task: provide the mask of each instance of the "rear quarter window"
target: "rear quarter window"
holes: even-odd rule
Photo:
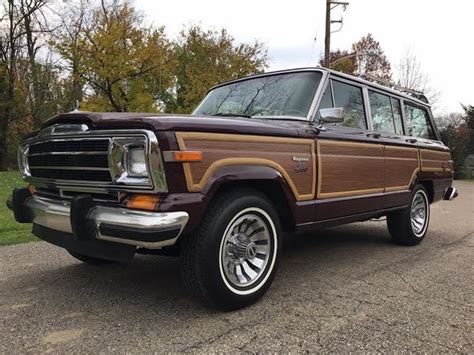
[[[437,140],[437,138],[433,128],[430,120],[428,111],[424,108],[416,106],[410,103],[405,102],[405,115],[407,127],[407,134],[411,136],[421,138],[428,139]]]

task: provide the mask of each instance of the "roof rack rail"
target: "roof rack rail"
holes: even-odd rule
[[[426,97],[423,92],[407,88],[384,79],[368,74],[363,74],[359,76],[366,80],[377,83],[379,84],[390,88],[396,90],[406,93],[413,97],[426,103],[430,103]]]

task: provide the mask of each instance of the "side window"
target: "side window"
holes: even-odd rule
[[[426,109],[420,108],[412,105],[408,103],[405,103],[405,112],[407,124],[407,133],[412,136],[421,138],[432,139],[437,139],[430,122],[428,113]]]
[[[369,97],[371,113],[373,125],[374,130],[384,132],[388,132],[395,133],[395,129],[392,111],[391,99],[389,96],[385,95],[375,92],[369,90]]]
[[[400,101],[390,96],[369,90],[369,98],[372,118],[374,130],[384,132],[388,132],[398,134],[403,134]]]
[[[396,134],[403,135],[403,129],[402,120],[401,109],[400,100],[392,97],[391,99],[393,115],[394,119],[395,131]]]
[[[367,129],[367,125],[363,101],[362,88],[333,80],[331,80],[334,97],[334,107],[342,107],[344,110],[344,122],[341,124],[344,126],[363,129]]]

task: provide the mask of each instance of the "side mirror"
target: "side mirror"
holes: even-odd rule
[[[342,108],[325,108],[319,110],[320,118],[321,116],[321,121],[325,123],[342,123],[344,120],[344,109]]]

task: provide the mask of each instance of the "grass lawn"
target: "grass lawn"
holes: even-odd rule
[[[6,206],[5,202],[10,195],[14,187],[26,186],[25,182],[22,180],[18,171],[13,171],[9,172],[0,172],[0,246],[17,244],[39,240],[31,234],[31,224],[22,224],[18,223],[14,220],[13,213]]]

